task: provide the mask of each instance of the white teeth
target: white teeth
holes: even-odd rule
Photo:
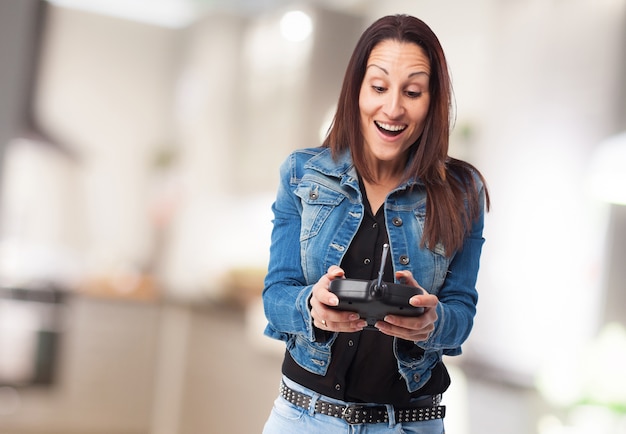
[[[407,127],[403,125],[392,125],[376,121],[376,123],[379,127],[388,131],[395,132],[401,131],[405,129]]]

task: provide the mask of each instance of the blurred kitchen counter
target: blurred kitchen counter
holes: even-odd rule
[[[0,386],[0,434],[188,434],[225,432],[232,433],[260,432],[278,391],[281,358],[278,351],[264,351],[252,341],[268,339],[262,336],[262,322],[251,324],[245,308],[231,305],[172,303],[150,297],[141,298],[103,297],[86,294],[76,294],[69,297],[63,307],[64,319],[59,341],[59,349],[54,381],[50,386],[37,385],[16,387]]]

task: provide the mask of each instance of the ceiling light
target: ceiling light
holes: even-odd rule
[[[313,26],[311,17],[303,11],[296,10],[287,12],[284,14],[280,22],[281,33],[285,39],[296,42],[305,40],[312,32]]]

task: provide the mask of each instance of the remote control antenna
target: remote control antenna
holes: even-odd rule
[[[378,273],[377,288],[378,289],[382,288],[384,270],[386,262],[386,258],[389,250],[389,244],[385,243],[383,246],[382,254],[381,259],[380,268]]]

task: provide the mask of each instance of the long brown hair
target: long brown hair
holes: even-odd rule
[[[439,40],[429,26],[417,18],[407,15],[390,15],[377,20],[362,34],[354,50],[347,67],[334,119],[323,146],[330,148],[334,157],[349,149],[357,171],[367,180],[372,181],[372,176],[362,151],[363,139],[360,122],[359,95],[369,56],[374,47],[385,40],[414,43],[423,48],[429,59],[431,68],[430,83],[430,105],[422,134],[410,148],[411,157],[405,172],[405,181],[411,178],[419,179],[425,186],[427,198],[425,233],[421,244],[432,247],[441,241],[448,255],[461,248],[465,237],[473,222],[480,214],[480,198],[474,176],[475,173],[485,185],[484,179],[478,170],[468,163],[448,156],[450,126],[452,114],[452,87],[446,59]],[[489,197],[485,187],[485,203],[489,209]]]

